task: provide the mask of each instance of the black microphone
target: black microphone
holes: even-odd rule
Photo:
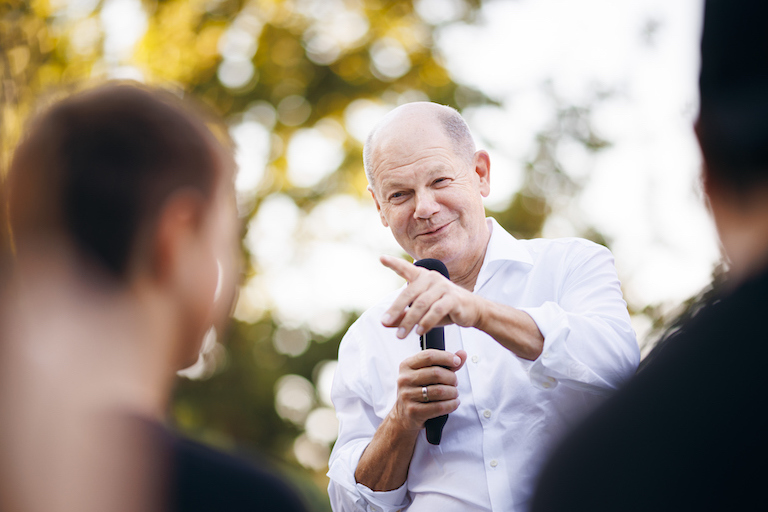
[[[444,331],[444,327],[436,327],[420,336],[421,350],[430,349],[445,350]],[[425,422],[426,430],[426,438],[430,444],[437,445],[440,443],[443,429],[449,416],[446,414],[441,416],[429,419]],[[449,273],[444,263],[439,260],[430,258],[426,258],[413,262],[417,266],[436,271],[443,275],[447,279],[449,279]]]

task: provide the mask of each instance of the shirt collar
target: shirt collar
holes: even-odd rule
[[[477,290],[506,262],[514,262],[520,265],[527,271],[533,266],[533,259],[529,251],[524,245],[505,230],[498,223],[494,218],[488,217],[486,221],[491,234],[481,269],[474,289]]]

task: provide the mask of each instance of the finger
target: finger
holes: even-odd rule
[[[417,334],[421,335],[435,327],[441,325],[446,325],[450,323],[450,318],[448,318],[457,302],[456,297],[448,294],[442,294],[430,304],[428,309],[421,314],[416,323],[418,323]],[[402,327],[409,318],[410,310],[400,324]]]
[[[460,359],[460,363],[452,368],[451,369],[455,372],[462,368],[466,361],[467,361],[468,355],[465,350],[458,350],[454,355]]]
[[[422,408],[420,412],[423,419],[423,421],[454,412],[460,406],[460,401],[459,397],[454,399],[427,403],[421,405]]]
[[[434,281],[424,274],[428,272],[418,269],[418,267],[412,267],[423,275],[414,278],[397,297],[382,318],[382,323],[388,327],[394,327],[398,324],[394,320],[402,320],[406,310],[420,294],[427,290]]]
[[[399,326],[409,309],[420,294],[428,290],[431,284],[431,280],[429,279],[417,279],[410,283],[398,296],[382,317],[382,324],[388,327],[395,327]],[[402,339],[407,333],[402,333]]]
[[[414,286],[412,282],[401,292],[384,314],[381,319],[382,324],[387,327],[397,327],[405,316],[411,303],[420,291],[420,287]]]
[[[425,403],[429,403],[455,399],[459,396],[457,387],[450,385],[441,385],[437,384],[435,385],[421,386],[413,388],[409,393],[409,397],[415,402]],[[427,391],[427,402],[424,398],[422,391],[425,387]]]
[[[453,369],[461,366],[462,360],[458,355],[448,351],[433,349],[427,349],[419,352],[405,359],[400,367],[402,372],[402,365],[412,370],[432,366],[440,366]]]
[[[405,338],[417,324],[422,325],[423,318],[434,308],[434,304],[440,301],[446,291],[438,287],[428,287],[421,293],[416,296],[403,317],[397,325],[398,327],[397,336],[401,338]],[[420,329],[418,333],[421,334],[427,330]]]
[[[420,317],[428,310],[432,303],[450,290],[450,283],[438,273],[413,267],[421,273],[418,278],[411,282],[407,286],[393,302],[391,306],[382,317],[382,324],[388,327],[399,327],[408,314],[411,315],[403,330],[398,330],[397,337],[404,338],[419,321]],[[423,293],[429,293],[424,299],[420,299]],[[412,313],[413,306],[418,306]]]
[[[423,368],[414,371],[411,377],[408,379],[412,387],[420,388],[424,386],[442,385],[453,386],[458,386],[458,381],[456,375],[451,369],[447,369],[441,366],[431,366]]]
[[[458,380],[455,373],[451,367],[447,367],[435,365],[433,366],[427,366],[416,369],[407,368],[401,371],[397,379],[398,390],[409,390],[426,386],[441,385],[458,386]]]
[[[400,276],[410,282],[416,279],[423,270],[402,259],[386,255],[383,255],[379,258],[381,263],[392,270]]]
[[[410,402],[403,405],[404,412],[411,420],[415,424],[423,427],[426,420],[454,412],[460,404],[460,399],[456,398],[451,400],[447,400],[425,403]]]

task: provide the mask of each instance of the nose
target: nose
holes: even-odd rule
[[[415,219],[428,219],[440,210],[440,206],[436,199],[435,194],[430,191],[425,191],[416,194],[414,216]]]

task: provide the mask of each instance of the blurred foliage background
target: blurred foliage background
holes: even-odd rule
[[[328,510],[325,470],[337,427],[328,393],[340,338],[359,312],[398,281],[373,276],[379,253],[399,251],[378,221],[367,196],[361,153],[366,130],[388,109],[411,100],[431,100],[461,109],[497,103],[480,91],[455,81],[434,43],[434,31],[445,23],[472,23],[482,0],[464,0],[451,17],[438,16],[439,2],[363,0],[36,0],[0,2],[0,167],[3,173],[29,114],[41,101],[86,81],[114,78],[133,79],[165,87],[203,102],[224,117],[239,151],[238,206],[243,222],[244,283],[230,330],[207,342],[208,351],[179,384],[169,420],[190,435],[223,448],[258,452],[294,478],[319,510]],[[611,145],[592,129],[591,110],[611,92],[597,90],[584,105],[563,104],[552,92],[549,124],[530,141],[531,157],[524,165],[522,183],[501,211],[488,211],[516,236],[526,238],[540,236],[545,222],[554,211],[567,212],[588,178],[575,179],[557,158],[559,143],[577,143],[593,154]],[[650,306],[632,309],[649,317],[656,331],[677,312]],[[611,241],[576,215],[577,234],[609,246]],[[324,297],[332,289],[347,300]],[[336,262],[332,270],[322,265],[323,260]]]

